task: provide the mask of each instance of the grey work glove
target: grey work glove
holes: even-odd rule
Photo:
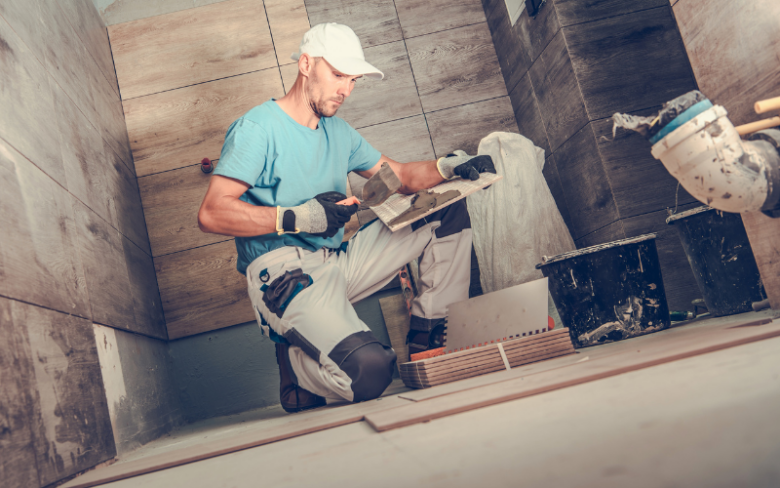
[[[485,172],[496,173],[494,165],[491,156],[485,155],[472,156],[461,150],[457,150],[453,153],[438,159],[437,163],[437,167],[442,177],[448,180],[458,176],[464,179],[475,180],[479,179],[479,174]]]
[[[357,212],[358,205],[339,205],[335,203],[348,198],[343,193],[333,191],[320,194],[298,206],[292,207],[277,207],[276,228],[278,235],[303,232],[320,237],[333,237],[350,219],[353,214]]]

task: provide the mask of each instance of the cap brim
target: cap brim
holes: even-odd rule
[[[343,58],[328,56],[323,56],[325,60],[335,68],[343,73],[354,76],[358,75],[362,75],[372,79],[382,80],[384,78],[384,74],[374,66],[367,62],[358,58]],[[300,58],[301,54],[302,53],[293,53],[290,58],[296,61]]]

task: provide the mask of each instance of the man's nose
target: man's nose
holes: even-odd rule
[[[344,83],[340,83],[337,92],[338,95],[345,97],[345,98],[349,96],[354,87],[354,84],[349,80],[348,80]]]

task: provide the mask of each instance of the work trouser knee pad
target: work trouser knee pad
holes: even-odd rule
[[[348,355],[341,365],[341,369],[352,379],[351,388],[353,392],[353,402],[372,400],[380,396],[391,382],[396,363],[396,354],[392,349],[374,341],[360,347]]]

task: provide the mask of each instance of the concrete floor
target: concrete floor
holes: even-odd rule
[[[112,488],[141,487],[206,487],[309,486],[328,487],[469,486],[624,487],[780,487],[780,337],[670,363],[627,374],[378,434],[365,421],[105,485]],[[218,423],[226,420],[213,420],[210,426],[203,424],[188,434],[167,440],[169,448],[213,432],[242,427]],[[259,421],[262,416],[279,418],[273,409],[245,414],[245,421]],[[166,449],[165,440],[155,448]]]

